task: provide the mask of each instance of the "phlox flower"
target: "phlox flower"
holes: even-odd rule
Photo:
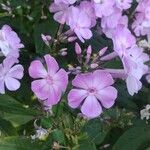
[[[104,16],[108,16],[112,14],[113,12],[113,7],[115,3],[115,1],[113,0],[93,0],[94,3],[95,13],[96,16],[102,18]]]
[[[52,3],[49,8],[49,11],[53,13],[55,13],[54,16],[54,20],[60,23],[61,24],[65,24],[68,20],[69,9],[69,5],[64,3],[57,3],[59,4],[55,3]]]
[[[77,7],[73,7],[72,5],[71,10],[69,16],[69,20],[68,25],[70,26],[71,30],[75,32],[75,33],[82,42],[84,42],[84,39],[90,39],[92,37],[92,33],[90,29],[92,24],[91,19],[87,14],[86,12],[81,10]]]
[[[22,79],[24,70],[22,66],[23,65],[17,64],[15,64],[19,62],[18,61],[16,58],[12,57],[6,57],[3,61],[2,65],[1,63],[0,66],[0,94],[5,94],[5,85],[7,89],[11,91],[16,91],[20,86],[20,82],[17,80]]]
[[[116,4],[116,8],[117,7],[122,10],[122,9],[126,9],[125,10],[130,8],[131,6],[131,4],[133,0],[115,0]]]
[[[89,118],[94,118],[99,116],[102,112],[102,106],[106,108],[109,108],[113,106],[117,97],[117,90],[112,86],[111,86],[114,82],[112,76],[107,72],[101,70],[97,70],[92,73],[90,73],[78,74],[72,82],[72,85],[76,87],[70,91],[68,95],[68,100],[69,106],[73,108],[77,108],[81,106],[81,113]]]
[[[46,63],[46,69],[43,65],[39,60],[36,60],[32,62],[29,68],[29,73],[32,78],[36,79],[36,80],[32,82],[31,86],[32,90],[35,94],[46,107],[48,107],[52,106],[56,104],[60,101],[62,93],[63,92],[65,91],[68,83],[68,76],[67,72],[63,69],[59,69],[58,63],[56,61],[53,57],[47,54],[47,55],[44,56]]]
[[[19,49],[24,47],[25,46],[21,43],[20,39],[16,33],[16,32],[13,31],[10,26],[6,25],[4,25],[0,31],[0,49],[4,56],[13,56],[17,58],[19,57]]]
[[[149,56],[145,53],[144,54],[143,49],[138,47],[138,46],[135,45],[133,46],[129,49],[126,50],[122,58],[123,66],[124,64],[124,69],[127,75],[126,78],[127,87],[129,94],[133,96],[135,94],[133,93],[138,93],[138,91],[142,88],[142,84],[140,80],[144,74],[146,74],[148,71],[148,66],[143,63],[147,62],[149,60]]]
[[[150,1],[148,0],[143,0],[141,1],[140,1],[136,9],[136,18],[132,25],[132,29],[133,28],[136,35],[138,36],[143,35],[148,35],[146,36],[150,35]]]
[[[117,28],[115,33],[113,34],[113,38],[112,38],[114,46],[114,50],[118,53],[119,56],[122,56],[126,49],[132,47],[134,44],[135,46],[136,40],[134,36],[133,36],[128,28],[123,26],[118,26],[118,28]]]
[[[83,10],[91,20],[91,27],[94,27],[96,24],[96,20],[95,11],[93,5],[93,3],[88,1],[82,1],[79,6],[79,8],[82,12]]]

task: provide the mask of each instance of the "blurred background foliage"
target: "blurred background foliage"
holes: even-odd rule
[[[115,85],[118,89],[119,96],[114,107],[104,111],[100,118],[95,119],[88,121],[84,119],[79,115],[77,115],[78,110],[73,110],[67,106],[66,94],[62,99],[61,103],[54,107],[52,117],[49,113],[45,113],[31,91],[30,86],[31,80],[28,75],[28,69],[30,62],[34,59],[42,56],[47,53],[51,53],[49,49],[45,45],[41,38],[41,33],[50,34],[53,38],[57,38],[57,32],[60,26],[53,19],[53,14],[49,13],[48,8],[51,1],[47,0],[0,0],[0,27],[5,24],[10,25],[18,34],[25,46],[25,47],[21,52],[21,56],[20,60],[25,68],[25,75],[20,89],[15,94],[11,92],[7,92],[7,95],[0,95],[0,150],[47,150],[54,149],[83,150],[150,150],[150,126],[148,121],[142,120],[140,118],[140,110],[143,109],[146,104],[150,104],[150,87],[143,77],[143,89],[136,95],[132,97],[127,93],[125,83],[121,81],[117,81]],[[94,37],[90,40],[86,42],[85,47],[90,43],[92,46],[95,53],[101,48],[108,46],[111,51],[112,47],[112,42],[102,35],[94,33]],[[61,66],[67,69],[67,64],[71,64],[76,63],[74,48],[74,44],[60,44],[58,45],[59,49],[66,47],[68,48],[68,56],[57,56]],[[40,139],[31,140],[31,135],[36,135],[35,120],[37,124],[48,131],[48,134]],[[121,65],[118,59],[116,59],[106,64],[106,66],[119,68]],[[4,4],[7,9],[6,11],[4,8]]]

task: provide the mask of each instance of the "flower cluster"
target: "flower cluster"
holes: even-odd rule
[[[6,25],[4,25],[0,31],[0,49],[1,55],[5,57],[6,58],[2,61],[4,62],[0,64],[0,94],[4,94],[5,92],[5,86],[6,86],[8,90],[13,91],[18,90],[20,86],[20,81],[19,83],[18,79],[22,79],[24,70],[22,65],[18,64],[19,62],[18,57],[19,59],[19,50],[25,46],[21,43],[21,42],[17,34],[12,30],[10,26]]]
[[[50,50],[53,53],[44,55],[44,61],[37,60],[33,60],[29,68],[29,74],[34,80],[31,84],[31,88],[35,95],[42,104],[45,110],[49,109],[60,102],[62,95],[66,92],[68,104],[73,109],[79,108],[84,116],[89,119],[97,117],[106,109],[111,108],[114,104],[117,98],[118,91],[114,86],[114,82],[119,78],[126,82],[128,92],[132,96],[139,91],[142,87],[141,79],[145,74],[149,74],[148,67],[145,62],[149,61],[149,57],[146,53],[143,48],[138,45],[137,38],[136,36],[141,36],[146,35],[149,39],[150,25],[150,4],[149,0],[141,0],[132,15],[135,13],[135,19],[133,16],[129,16],[127,11],[132,5],[132,0],[54,0],[54,2],[50,5],[49,10],[54,13],[54,19],[61,24],[57,34],[56,39],[47,34],[41,34],[41,38]],[[18,36],[8,25],[4,25],[0,31],[0,45],[1,53],[5,58],[2,64],[0,64],[0,93],[5,94],[5,85],[9,90],[14,91],[20,87],[19,79],[22,79],[23,75],[23,67],[18,64],[19,50],[24,47]],[[64,42],[67,37],[67,42],[73,42],[78,39],[83,43],[87,40],[92,38],[94,29],[96,29],[97,34],[101,35],[103,34],[107,38],[111,39],[113,44],[113,49],[109,54],[108,47],[104,47],[95,54],[90,44],[84,51],[81,47],[79,43],[75,42],[75,52],[78,60],[78,64],[68,65],[68,72],[61,68],[56,60],[53,56],[59,55],[63,56],[67,56],[67,48],[63,48],[59,51],[55,51],[56,45]],[[121,60],[122,68],[118,69],[107,68],[104,64],[115,58]],[[69,81],[73,77],[71,89],[67,89]],[[63,28],[65,24],[71,28],[64,32]],[[149,81],[149,75],[147,77]]]
[[[147,36],[149,40],[150,32],[150,1],[148,0],[143,0],[141,1],[140,1],[136,9],[135,21],[133,22],[132,27],[133,28],[136,35],[137,36],[143,35],[141,36],[147,35]]]
[[[65,23],[69,26],[72,31],[74,31],[78,38],[84,43],[84,39],[90,39],[92,36],[91,28],[95,26],[98,18],[101,18],[101,24],[104,29],[104,30],[108,28],[112,29],[116,27],[119,24],[127,24],[127,17],[125,16],[122,17],[122,11],[127,9],[131,7],[132,0],[127,0],[123,1],[119,0],[101,0],[81,1],[80,3],[75,0],[71,1],[61,0],[54,0],[54,3],[51,4],[49,8],[50,12],[54,12],[55,13],[54,18],[56,21],[62,24],[66,24]]]

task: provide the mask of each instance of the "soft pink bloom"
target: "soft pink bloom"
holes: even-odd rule
[[[15,63],[18,63],[18,60],[16,58],[12,57],[6,57],[3,62],[4,63],[0,64],[0,92],[1,94],[5,94],[5,85],[7,89],[11,91],[16,91],[20,86],[20,81],[19,83],[18,79],[22,79],[23,75],[23,73],[24,69],[23,69],[22,65],[18,64],[15,65]]]
[[[122,56],[126,49],[132,47],[134,44],[135,46],[136,40],[134,36],[133,36],[128,28],[123,26],[119,26],[116,30],[116,31],[113,36],[113,38],[114,50],[119,54],[117,55]]]
[[[122,13],[120,9],[116,8],[114,8],[114,12],[110,15],[105,17],[102,17],[101,24],[102,28],[112,28],[110,29],[115,28],[116,28],[119,23],[120,25],[121,16],[122,18]]]
[[[113,12],[113,7],[115,3],[115,1],[113,0],[93,0],[94,4],[95,12],[96,16],[102,18],[104,16],[108,16],[112,14]]]
[[[54,15],[54,19],[61,24],[65,24],[68,20],[69,9],[69,5],[64,3],[58,3],[60,4],[52,3],[49,8],[49,11],[55,13]]]
[[[56,61],[53,57],[47,54],[47,55],[44,56],[46,63],[46,69],[43,65],[39,60],[36,60],[32,62],[29,68],[29,73],[32,78],[36,79],[37,80],[33,81],[31,86],[32,90],[35,94],[45,106],[50,107],[48,106],[52,106],[56,104],[60,101],[62,93],[65,92],[68,82],[68,77],[67,72],[63,69],[59,69],[58,63]]]
[[[120,10],[118,9],[114,9],[114,14],[113,12],[110,16],[106,17],[103,17],[101,21],[101,25],[103,29],[102,29],[105,34],[108,38],[111,38],[112,39],[115,35],[117,31],[118,33],[118,29],[123,28],[127,28],[128,26],[128,17],[126,15],[122,16]]]
[[[69,16],[69,20],[68,25],[70,26],[71,30],[75,32],[75,33],[82,42],[84,42],[84,39],[90,39],[92,37],[92,33],[90,29],[92,24],[91,20],[85,11],[81,11],[79,8],[75,7],[72,6],[71,9]]]
[[[68,96],[68,100],[69,106],[73,108],[77,108],[81,106],[81,112],[86,116],[89,118],[94,118],[99,116],[102,112],[102,106],[106,108],[109,108],[113,106],[117,97],[117,91],[114,87],[110,86],[114,83],[112,76],[107,72],[101,70],[97,70],[92,73],[78,74],[72,82],[73,86],[77,87],[73,89],[69,92]]]
[[[93,5],[93,3],[88,1],[82,1],[79,6],[79,8],[82,12],[83,10],[91,20],[91,27],[94,27],[96,24],[96,20],[95,11]]]
[[[140,80],[144,74],[146,74],[148,71],[148,66],[144,64],[145,62],[149,61],[149,56],[145,53],[144,53],[142,48],[140,48],[135,45],[133,46],[129,49],[127,49],[123,55],[122,60],[124,66],[124,70],[125,70],[127,76],[126,77],[127,88],[130,95],[134,95],[134,93],[138,93],[138,92],[142,87],[142,82],[141,84]]]
[[[143,0],[141,1],[140,1],[136,9],[136,13],[137,12],[135,21],[134,21],[132,26],[136,35],[138,36],[143,35],[149,35],[150,33],[150,1],[148,0]]]
[[[4,25],[0,31],[0,46],[1,52],[2,52],[4,56],[8,56],[9,55],[13,56],[17,58],[19,57],[19,49],[23,48],[25,46],[21,43],[20,39],[16,33],[16,32],[13,31],[10,26],[6,25]]]
[[[131,6],[131,4],[133,0],[115,0],[116,4],[116,8],[117,7],[122,10],[122,9],[126,9],[125,10],[130,8]]]

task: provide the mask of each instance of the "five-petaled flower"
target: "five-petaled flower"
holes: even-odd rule
[[[89,118],[94,118],[99,116],[102,112],[102,106],[106,108],[109,108],[113,106],[117,97],[117,90],[112,86],[111,86],[114,82],[112,77],[109,73],[102,70],[97,70],[92,73],[78,74],[72,82],[72,83],[76,88],[71,90],[68,95],[68,102],[70,107],[75,108],[81,106],[81,112],[86,116]]]
[[[45,68],[42,63],[38,60],[33,61],[30,66],[29,69],[29,73],[32,78],[36,79],[37,80],[33,81],[31,86],[32,90],[35,94],[46,107],[52,106],[56,104],[60,101],[62,93],[63,92],[65,92],[68,82],[68,76],[67,72],[63,69],[59,69],[58,63],[56,61],[53,57],[47,54],[47,55],[44,56],[46,63],[47,67]]]
[[[6,86],[8,90],[12,91],[16,91],[20,86],[20,81],[19,83],[18,79],[22,79],[23,75],[23,73],[24,69],[23,69],[22,65],[18,64],[15,65],[15,63],[18,63],[18,60],[16,58],[12,57],[8,57],[5,59],[4,60],[2,64],[0,64],[0,92],[1,94],[5,94],[5,86]]]

